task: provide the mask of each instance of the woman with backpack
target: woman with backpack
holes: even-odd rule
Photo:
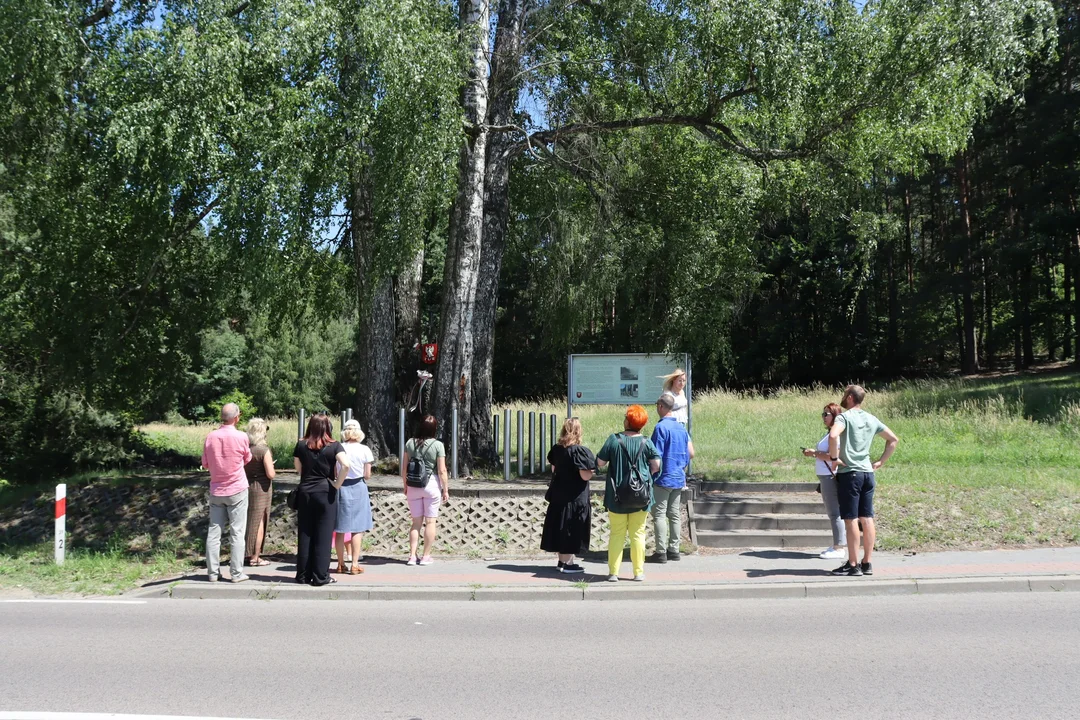
[[[419,424],[416,436],[406,443],[401,464],[401,477],[412,520],[409,538],[410,553],[407,565],[432,565],[431,550],[435,541],[437,519],[440,505],[449,500],[448,475],[446,467],[444,444],[434,438],[437,432],[437,421],[432,415],[425,415]],[[421,527],[424,533],[424,555],[419,559],[417,554]]]
[[[627,532],[630,536],[631,558],[635,581],[644,581],[645,546],[648,512],[653,502],[652,476],[659,473],[661,468],[661,456],[651,441],[639,433],[648,421],[647,411],[640,405],[633,405],[627,409],[624,421],[624,432],[611,434],[596,456],[599,469],[610,464],[605,490],[604,505],[609,513],[610,532],[608,550],[609,582],[617,582]]]

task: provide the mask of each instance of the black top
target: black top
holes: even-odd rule
[[[325,446],[321,450],[313,451],[308,448],[305,442],[301,440],[297,444],[294,450],[294,456],[300,460],[301,466],[300,488],[309,491],[314,490],[329,489],[327,482],[333,479],[337,453],[346,452],[340,442],[333,442]]]
[[[596,458],[586,446],[576,445],[566,447],[556,444],[547,455],[548,462],[555,467],[549,497],[551,503],[568,503],[577,500],[588,501],[589,483],[581,479],[579,470],[594,470],[596,466]]]

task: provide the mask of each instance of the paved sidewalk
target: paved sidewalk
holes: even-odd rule
[[[267,567],[246,569],[252,579],[246,583],[207,582],[203,573],[194,573],[178,580],[159,581],[132,593],[141,597],[206,598],[246,598],[250,597],[364,599],[542,599],[558,597],[585,599],[741,597],[801,597],[832,594],[863,594],[990,591],[1080,590],[1080,547],[1021,550],[961,551],[913,554],[875,553],[873,577],[835,578],[829,573],[839,562],[819,559],[816,552],[793,550],[751,550],[725,555],[687,555],[679,562],[646,565],[646,582],[632,582],[629,560],[623,563],[620,583],[607,583],[606,557],[601,553],[593,553],[584,561],[585,575],[562,575],[554,569],[554,557],[467,559],[438,557],[432,566],[408,567],[402,558],[367,557],[362,564],[366,571],[360,576],[332,575],[338,582],[320,589],[294,584],[295,565],[277,560]]]

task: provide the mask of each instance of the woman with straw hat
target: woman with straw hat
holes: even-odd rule
[[[674,397],[675,401],[671,416],[685,427],[688,422],[688,402],[684,391],[687,383],[687,375],[683,369],[678,368],[673,372],[664,376],[659,376],[664,379],[663,390]]]

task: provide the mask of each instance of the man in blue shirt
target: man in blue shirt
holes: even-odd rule
[[[657,401],[656,406],[660,418],[653,431],[651,441],[662,457],[661,472],[654,476],[654,504],[651,510],[654,525],[655,551],[651,561],[662,563],[680,560],[681,518],[681,496],[686,484],[686,469],[694,455],[693,445],[683,425],[671,415],[676,401],[672,393],[666,392]]]

